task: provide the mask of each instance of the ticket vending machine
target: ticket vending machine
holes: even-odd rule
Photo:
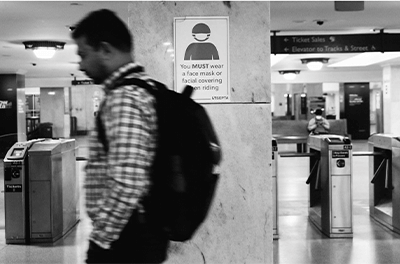
[[[375,134],[370,137],[368,142],[371,153],[369,160],[370,181],[369,196],[370,216],[379,223],[391,230],[399,234],[400,234],[400,137],[398,136],[386,134]]]
[[[307,181],[310,190],[309,211],[309,219],[321,232],[331,238],[353,238],[352,217],[352,147],[350,139],[346,137],[335,135],[311,135],[308,139],[308,145],[310,152],[310,170],[310,175]]]
[[[39,139],[26,142],[17,142],[9,149],[4,160],[5,188],[5,231],[7,244],[24,244],[46,242],[54,242],[68,232],[79,220],[79,199],[78,184],[76,184],[75,139]]]
[[[273,238],[274,240],[279,239],[279,234],[278,221],[279,217],[278,210],[278,183],[277,174],[278,168],[277,164],[278,158],[278,148],[276,139],[273,138],[272,141],[272,180],[273,200]]]

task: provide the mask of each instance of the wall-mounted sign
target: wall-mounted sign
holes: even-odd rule
[[[7,100],[0,100],[0,109],[11,109],[12,107],[12,102]]]
[[[229,79],[229,17],[183,17],[174,19],[175,69],[175,91],[181,92],[187,84],[194,88],[192,98],[199,102],[225,102],[230,100]]]

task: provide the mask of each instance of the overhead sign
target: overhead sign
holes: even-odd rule
[[[183,17],[174,19],[175,69],[175,91],[181,92],[187,84],[194,88],[192,98],[199,102],[225,102],[230,100],[229,77],[229,17]]]
[[[285,36],[271,36],[271,43],[272,47],[271,54],[277,54],[281,53],[288,54],[317,53],[350,53],[373,52],[396,51],[400,51],[400,34],[388,34],[364,34],[342,35],[307,35]]]
[[[74,85],[89,85],[94,84],[93,80],[72,80],[71,84]]]

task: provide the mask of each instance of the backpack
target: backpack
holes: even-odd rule
[[[193,88],[187,85],[182,94],[169,90],[163,83],[152,81],[156,87],[151,86],[145,81],[135,78],[125,78],[120,85],[135,85],[146,89],[156,97],[156,109],[158,120],[159,138],[151,175],[152,185],[149,195],[144,199],[143,204],[148,218],[161,224],[168,235],[169,240],[182,242],[191,239],[198,228],[206,218],[214,196],[219,176],[214,170],[221,160],[221,150],[217,136],[205,108],[190,98]],[[106,146],[105,134],[100,121],[99,130],[99,140]]]

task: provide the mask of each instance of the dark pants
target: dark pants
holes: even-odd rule
[[[86,263],[161,263],[166,259],[166,255],[168,244],[168,240],[164,231],[157,224],[145,221],[139,221],[136,212],[131,218],[126,226],[123,230],[118,240],[112,243],[111,249],[107,250],[98,246],[94,242],[90,241],[89,248],[87,255]]]

